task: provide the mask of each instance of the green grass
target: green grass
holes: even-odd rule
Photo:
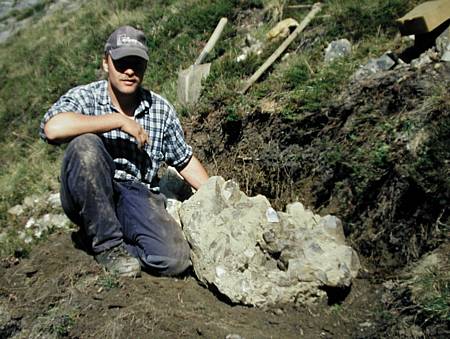
[[[0,241],[1,246],[0,249],[0,257],[5,258],[9,256],[13,256],[17,258],[26,258],[29,256],[31,249],[31,245],[26,243],[18,237],[18,233],[14,230],[10,230],[6,232]]]
[[[318,69],[317,72],[307,78],[303,81],[299,81],[293,91],[291,104],[292,102],[294,104],[293,113],[305,111],[318,111],[322,107],[335,95],[339,92],[343,85],[356,68],[351,59],[344,60],[338,60],[328,65],[322,65],[322,68]]]
[[[121,287],[121,283],[117,274],[113,273],[105,272],[104,274],[99,277],[98,284],[101,288],[108,290],[109,290]]]
[[[412,280],[411,285],[413,292],[414,303],[418,305],[424,314],[425,321],[435,320],[450,321],[450,267],[448,265],[444,267],[430,267]]]

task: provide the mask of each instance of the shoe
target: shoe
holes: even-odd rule
[[[94,256],[96,261],[101,265],[108,271],[125,277],[136,277],[140,276],[141,272],[141,267],[139,261],[128,253],[123,243],[122,244],[99,253]]]

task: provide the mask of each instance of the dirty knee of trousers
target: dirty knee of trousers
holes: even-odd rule
[[[162,266],[166,266],[165,267],[160,273],[165,276],[174,276],[179,275],[186,271],[187,269],[191,264],[189,257],[183,257],[181,258],[165,258],[164,263],[163,261]]]
[[[121,225],[117,219],[114,202],[114,194],[113,181],[115,166],[100,137],[94,134],[84,134],[73,139],[69,144],[64,156],[60,174],[61,182],[61,201],[64,212],[72,221],[81,226],[86,235],[92,249],[96,253],[117,245],[122,241]]]
[[[83,167],[88,170],[94,171],[99,169],[97,167],[105,165],[105,159],[109,166],[111,166],[110,162],[112,161],[100,137],[95,134],[88,133],[79,136],[75,138],[70,142],[66,152],[65,160],[71,162],[76,161]]]
[[[165,263],[166,268],[163,274],[170,276],[178,275],[182,273],[191,265],[190,254],[190,249],[187,241],[179,239],[179,241],[175,243],[168,247],[168,256],[162,258],[165,258]]]
[[[189,250],[185,251],[181,251],[173,256],[155,255],[140,255],[141,263],[143,269],[155,274],[165,276],[174,276],[179,275],[186,271],[191,265],[191,261],[189,255]]]
[[[170,276],[178,275],[181,274],[186,271],[189,266],[191,265],[191,261],[189,257],[189,255],[188,255],[181,258],[172,259],[170,263],[166,274]]]

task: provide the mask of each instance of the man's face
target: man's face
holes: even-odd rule
[[[112,88],[123,94],[132,94],[136,92],[142,82],[147,65],[147,61],[139,57],[134,56],[130,56],[115,60],[113,60],[109,54],[103,60],[103,67],[108,76],[109,81]]]

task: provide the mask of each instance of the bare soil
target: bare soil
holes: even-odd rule
[[[373,330],[374,318],[373,309],[379,307],[379,293],[377,285],[370,284],[366,279],[357,279],[343,303],[330,306],[326,304],[296,309],[286,305],[266,310],[227,304],[216,297],[214,293],[201,286],[191,274],[181,278],[154,277],[144,273],[141,278],[121,278],[113,277],[104,272],[89,255],[73,246],[70,233],[55,234],[35,247],[28,259],[4,260],[0,269],[0,338],[30,338],[55,337],[88,338],[110,337],[117,338],[224,338],[232,333],[245,338],[338,338],[365,337]]]

